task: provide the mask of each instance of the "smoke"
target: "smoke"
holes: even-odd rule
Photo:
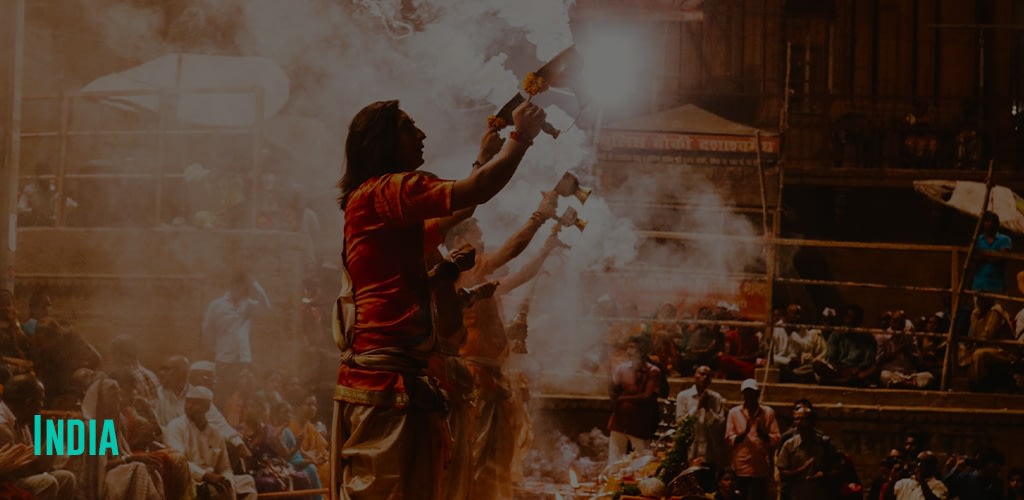
[[[147,60],[180,48],[181,43],[162,39],[157,33],[200,36],[204,28],[218,27],[217,37],[230,38],[240,54],[271,58],[292,76],[289,102],[283,114],[319,120],[337,144],[313,146],[303,152],[311,168],[291,169],[289,181],[301,187],[325,223],[323,238],[334,249],[340,239],[339,216],[333,204],[333,185],[341,173],[342,160],[338,155],[349,118],[371,101],[396,98],[427,135],[424,169],[450,179],[468,175],[488,116],[514,94],[522,76],[573,43],[568,12],[573,0],[288,0],[192,0],[183,11],[140,7],[127,0],[78,0],[98,13],[89,18],[102,32],[107,44],[122,57]],[[586,354],[604,341],[603,327],[587,320],[597,296],[610,293],[618,302],[629,300],[630,291],[614,281],[598,277],[606,270],[643,266],[721,272],[740,272],[758,258],[758,249],[712,239],[685,244],[653,244],[637,230],[652,229],[743,235],[755,234],[749,221],[723,211],[708,210],[731,202],[706,179],[689,169],[669,164],[657,176],[634,173],[622,175],[623,182],[607,182],[596,171],[591,137],[574,123],[575,110],[546,106],[549,121],[564,132],[556,141],[544,135],[538,137],[509,186],[491,202],[477,210],[488,248],[496,248],[535,211],[541,191],[550,190],[566,170],[575,172],[583,184],[598,188],[585,206],[571,198],[560,199],[560,211],[572,205],[589,224],[582,233],[570,226],[559,235],[572,249],[548,261],[531,302],[531,354],[544,369],[575,371]],[[700,212],[668,212],[609,203],[609,197],[630,202],[682,202],[703,207]],[[708,293],[718,286],[702,278],[677,279],[674,286],[686,293]],[[513,310],[531,286],[505,298],[505,306]],[[521,265],[540,244],[536,241],[513,266]],[[658,298],[632,297],[638,301],[675,301],[677,296]]]

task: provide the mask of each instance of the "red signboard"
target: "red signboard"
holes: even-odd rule
[[[637,20],[688,22],[704,21],[704,13],[700,8],[704,0],[577,0],[574,6],[573,17],[605,18]]]
[[[638,150],[664,152],[671,151],[696,152],[714,154],[757,154],[758,140],[753,136],[715,135],[634,131],[607,130],[602,132],[599,141],[600,151],[627,150]],[[779,141],[777,136],[762,136],[760,140],[760,150],[762,154],[777,155],[779,150]]]

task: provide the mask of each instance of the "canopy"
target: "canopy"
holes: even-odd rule
[[[986,187],[985,183],[970,181],[936,180],[914,181],[914,189],[935,201],[976,217],[981,215]],[[1005,186],[993,186],[990,197],[987,210],[995,212],[999,217],[1002,228],[1019,234],[1024,234],[1024,199]]]
[[[262,118],[273,116],[283,107],[289,96],[289,80],[284,71],[270,59],[258,57],[226,56],[194,54],[169,54],[121,72],[101,77],[85,86],[81,91],[101,93],[99,99],[112,105],[133,110],[144,109],[154,112],[159,111],[160,103],[157,92],[189,91],[182,94],[176,104],[178,120],[188,124],[206,126],[251,126],[257,117],[257,92],[262,89]]]

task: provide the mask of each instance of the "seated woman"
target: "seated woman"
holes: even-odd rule
[[[248,409],[239,432],[252,455],[245,464],[256,482],[257,491],[261,493],[269,492],[310,489],[312,485],[307,475],[296,471],[286,459],[287,451],[278,437],[279,431],[265,422],[266,416],[260,407]]]
[[[315,457],[307,453],[301,448],[300,443],[290,428],[293,413],[291,407],[288,403],[278,403],[271,409],[270,421],[281,444],[284,452],[281,457],[287,459],[294,469],[304,474],[309,480],[310,488],[315,489],[321,488],[317,465],[326,463],[326,459],[318,462],[319,457]],[[322,500],[322,496],[316,495],[310,500]],[[315,401],[313,410],[315,414]]]
[[[292,413],[288,428],[299,445],[299,450],[314,466],[319,479],[329,478],[329,443],[324,434],[326,429],[322,432],[314,422],[318,409],[316,397],[311,394],[302,400],[301,404]]]

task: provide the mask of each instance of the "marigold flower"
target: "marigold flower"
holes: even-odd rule
[[[490,115],[487,120],[487,125],[489,129],[500,130],[504,129],[508,125],[505,119],[494,115]]]
[[[535,73],[531,72],[526,75],[523,81],[523,90],[532,96],[534,96],[549,89],[548,83],[540,76]]]

